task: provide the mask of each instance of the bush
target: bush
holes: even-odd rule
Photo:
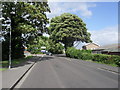
[[[117,65],[120,67],[120,56],[114,55],[112,55],[112,61]]]
[[[103,62],[107,60],[108,59],[108,55],[98,54],[94,54],[93,57],[92,61],[93,60],[94,61]]]
[[[90,53],[82,53],[81,58],[83,60],[91,60],[93,57],[94,56]]]
[[[91,50],[78,50],[73,47],[69,47],[68,49],[67,47],[66,54],[67,58],[68,57],[80,59],[85,60],[90,60],[99,62],[107,64],[117,64],[115,65],[120,66],[120,56],[114,55],[99,54],[93,54],[92,55]]]
[[[92,58],[91,51],[92,50],[78,50],[73,47],[69,47],[66,52],[66,56],[73,58],[81,59],[86,60],[90,60]]]
[[[77,54],[76,53],[77,50],[73,47],[70,48],[70,46],[66,51],[66,56],[73,58],[75,58]]]
[[[99,54],[94,54],[93,57],[94,58],[91,60],[95,61],[100,62],[107,64],[115,64],[119,66],[120,66],[119,63],[120,65],[119,61],[120,63],[120,56],[115,55],[111,55]]]

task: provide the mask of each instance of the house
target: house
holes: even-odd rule
[[[82,49],[87,50],[93,50],[99,48],[100,46],[94,43],[89,43],[86,45],[82,46]]]

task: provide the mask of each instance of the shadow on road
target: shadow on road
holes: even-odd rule
[[[12,65],[12,68],[20,67],[26,65],[33,63],[40,60],[41,57],[39,56],[34,56],[31,58],[29,58],[21,63],[20,64]]]
[[[59,57],[66,57],[66,55],[64,54],[54,54],[54,56]]]
[[[47,56],[47,55],[40,60],[41,61],[45,61],[54,59],[53,58],[53,56]]]
[[[30,58],[20,63],[20,64],[14,64],[14,65],[12,64],[11,66],[13,66],[11,68],[17,68],[17,67],[20,67],[25,65],[27,65],[32,63],[35,63],[35,62],[41,62],[42,61],[50,60],[54,58],[52,56],[47,56],[47,55],[44,57],[43,58],[41,56],[34,56],[32,58]],[[8,65],[7,66],[2,66],[2,68],[7,68],[8,67]],[[41,58],[42,58],[42,59]]]

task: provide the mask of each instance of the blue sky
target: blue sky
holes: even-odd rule
[[[78,16],[86,23],[88,31],[89,32],[91,33],[91,38],[93,42],[101,46],[111,44],[117,43],[118,41],[118,3],[116,2],[49,2],[50,10],[51,8],[51,13],[47,13],[47,16],[51,19],[53,17],[61,15],[61,14],[66,12],[69,13],[76,14]]]
[[[88,9],[92,11],[93,14],[89,19],[85,19],[83,20],[87,23],[88,29],[93,30],[99,30],[105,27],[114,26],[118,24],[118,3],[112,2],[99,2],[94,4],[96,4],[96,7]]]

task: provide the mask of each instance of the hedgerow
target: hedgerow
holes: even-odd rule
[[[116,55],[112,55],[100,54],[92,54],[92,51],[90,50],[80,50],[73,48],[75,47],[70,47],[68,48],[67,48],[66,52],[66,56],[72,58],[80,59],[85,60],[90,60],[99,62],[107,64],[117,64],[115,65],[120,66],[120,56]]]

